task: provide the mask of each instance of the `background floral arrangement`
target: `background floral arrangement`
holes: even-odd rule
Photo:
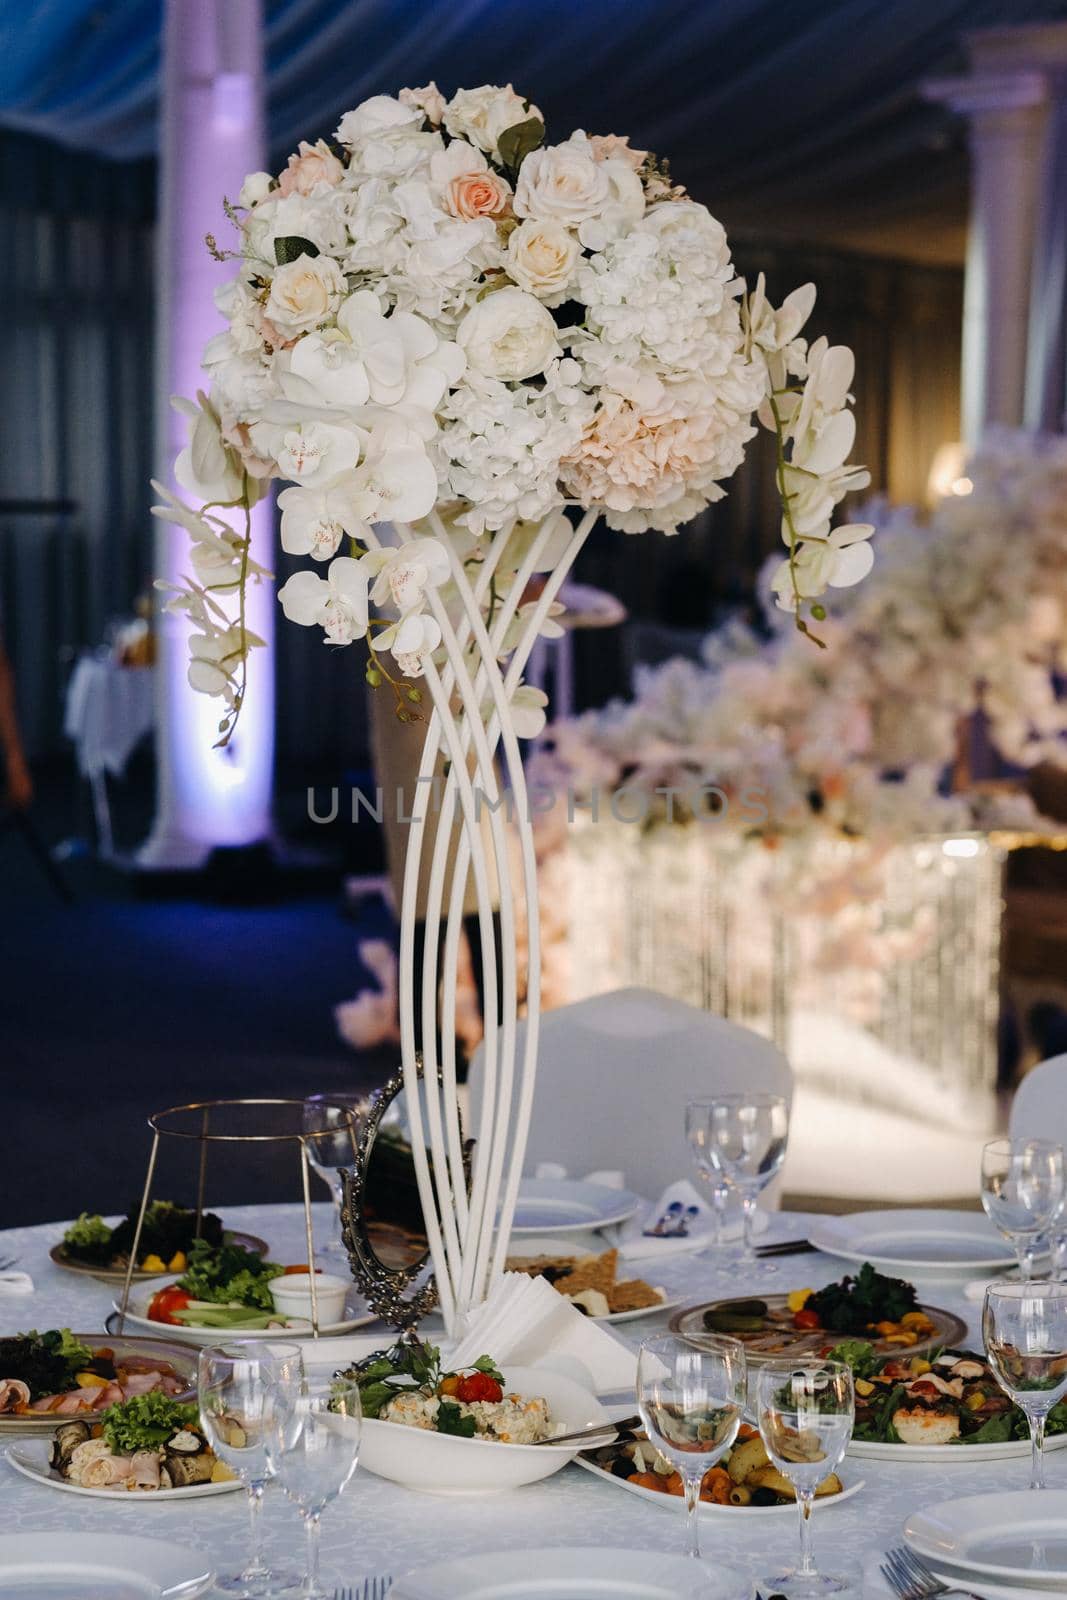
[[[776,432],[786,554],[772,580],[778,600],[803,632],[826,615],[818,595],[860,581],[872,563],[868,524],[830,528],[835,506],[868,475],[846,463],[854,442],[851,351],[800,336],[815,299],[811,284],[771,307],[761,278],[750,293],[735,272],[722,225],[671,180],[664,164],[621,137],[575,134],[549,145],[541,112],[508,86],[461,89],[448,100],[433,85],[367,100],[342,118],[333,142],[302,143],[281,174],[253,173],[227,211],[240,236],[233,253],[238,272],[217,297],[227,324],[203,355],[211,390],[188,403],[192,439],[175,472],[194,509],[163,490],[158,515],[182,524],[192,537],[191,574],[168,603],[189,616],[192,687],[225,698],[224,742],[241,708],[247,655],[259,642],[244,625],[245,585],[270,576],[250,559],[248,511],[274,480],[289,484],[280,495],[282,549],[312,558],[278,593],[286,615],[340,645],[367,638],[370,683],[392,682],[402,717],[420,694],[408,684],[442,639],[426,591],[448,598],[448,555],[438,541],[457,541],[465,565],[482,559],[484,536],[509,528],[528,543],[530,527],[573,506],[599,512],[613,529],[672,533],[721,496],[759,422]],[[421,524],[419,542],[383,551],[373,527]],[[539,720],[531,690],[526,732]]]
[[[822,629],[826,650],[814,653],[786,629],[766,639],[732,623],[705,641],[703,666],[680,658],[639,672],[635,697],[554,727],[543,771],[585,792],[625,785],[647,795],[652,818],[685,821],[694,810],[726,807],[721,827],[774,842],[819,833],[867,840],[878,847],[919,834],[997,821],[1026,827],[1041,821],[1024,795],[1000,800],[944,792],[963,720],[981,708],[999,754],[1022,765],[1064,757],[1067,703],[1056,694],[1067,635],[1067,442],[1004,432],[990,437],[968,468],[973,492],[943,500],[927,524],[905,509],[880,518],[878,567],[869,581],[848,595]]]

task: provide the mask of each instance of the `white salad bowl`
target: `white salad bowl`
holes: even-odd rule
[[[552,1476],[575,1457],[582,1447],[581,1440],[562,1445],[517,1445],[494,1440],[459,1437],[388,1421],[366,1419],[363,1424],[360,1467],[413,1490],[442,1495],[484,1495],[503,1492]],[[607,1421],[609,1415],[590,1392],[573,1380],[542,1369],[509,1366],[504,1373],[506,1393],[518,1393],[529,1398],[543,1396],[548,1404],[550,1416],[561,1432],[570,1432]]]

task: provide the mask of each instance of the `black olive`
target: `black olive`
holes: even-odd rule
[[[635,1469],[633,1461],[624,1455],[616,1458],[611,1467],[611,1475],[625,1479],[632,1475]]]
[[[778,1505],[780,1501],[778,1494],[769,1488],[760,1487],[753,1490],[750,1504],[756,1506],[765,1506]]]

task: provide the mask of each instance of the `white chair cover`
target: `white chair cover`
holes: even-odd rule
[[[685,1104],[690,1099],[749,1089],[780,1094],[791,1101],[792,1079],[788,1061],[772,1043],[748,1029],[651,990],[630,987],[561,1007],[542,1015],[536,1088],[524,1171],[533,1173],[539,1162],[559,1162],[573,1178],[601,1169],[621,1169],[627,1187],[654,1199],[669,1182],[693,1174],[684,1128]],[[481,1089],[481,1048],[470,1066],[471,1114],[467,1131],[477,1131]],[[760,1203],[775,1205],[774,1184]]]
[[[1024,1077],[1016,1092],[1011,1109],[1009,1131],[1012,1136],[1047,1139],[1067,1145],[1067,1054],[1060,1054],[1039,1064]]]

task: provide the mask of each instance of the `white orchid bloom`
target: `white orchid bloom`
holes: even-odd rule
[[[190,685],[197,692],[224,698],[232,705],[234,701],[234,688],[240,663],[251,648],[264,646],[264,641],[246,629],[243,636],[239,626],[234,625],[226,629],[213,629],[209,632],[191,634],[189,638],[190,661],[187,674]]]
[[[424,658],[441,644],[441,629],[435,618],[425,613],[408,613],[395,624],[381,631],[375,640],[375,650],[387,650],[391,652],[401,671],[407,677],[421,676],[424,670]]]
[[[218,416],[205,395],[200,392],[197,405],[177,395],[170,400],[174,409],[189,418],[192,424],[189,446],[178,455],[174,468],[174,477],[181,487],[204,503],[236,501],[241,495],[244,479],[243,469],[235,455],[224,443]]]
[[[287,422],[266,420],[252,424],[249,429],[251,442],[258,454],[277,463],[279,475],[307,487],[323,486],[358,464],[362,451],[362,439],[359,430],[312,418]]]
[[[824,540],[800,542],[791,567],[789,559],[782,561],[771,579],[777,605],[783,610],[795,610],[798,599],[811,599],[823,593],[827,587],[843,588],[858,584],[870,571],[874,562],[874,552],[868,541],[875,530],[871,524],[845,524],[831,531]]]
[[[310,555],[316,561],[328,560],[335,554],[344,535],[361,540],[367,534],[367,520],[364,513],[365,495],[361,492],[356,474],[345,474],[319,488],[289,487],[278,495],[278,504],[281,511],[280,538],[282,549],[293,555]]]
[[[413,439],[408,445],[398,447],[391,444],[371,449],[358,474],[366,519],[371,522],[391,521],[409,523],[425,517],[433,507],[438,493],[437,471],[419,440]]]
[[[521,683],[511,696],[512,721],[516,735],[521,738],[530,739],[538,737],[546,725],[547,693],[533,686]]]
[[[440,541],[434,538],[419,538],[398,547],[368,551],[360,560],[373,584],[370,595],[373,604],[380,605],[391,602],[404,614],[425,604],[427,589],[439,587],[449,577],[450,567],[448,552]]]
[[[304,626],[322,625],[328,642],[344,646],[366,635],[369,617],[367,576],[359,560],[349,557],[338,557],[331,562],[325,580],[308,570],[295,573],[279,591],[278,598],[288,619]]]

